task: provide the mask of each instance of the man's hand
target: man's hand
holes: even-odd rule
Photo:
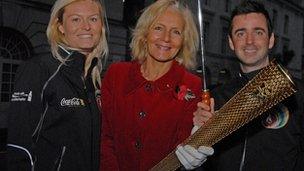
[[[184,145],[186,146],[179,145],[176,150],[175,153],[177,156],[182,165],[184,166],[186,170],[191,170],[196,168],[200,166],[206,161],[208,156],[212,155],[214,153],[214,149],[211,147],[201,146],[197,149],[189,145]]]

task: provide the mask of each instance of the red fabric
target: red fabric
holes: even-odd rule
[[[102,101],[102,121],[101,166],[100,170],[130,170],[134,171],[139,170],[147,170],[155,165],[185,139],[189,136],[193,125],[192,123],[193,113],[196,109],[197,102],[201,100],[201,82],[200,78],[188,72],[181,66],[177,62],[173,62],[171,69],[161,78],[153,82],[145,80],[141,75],[140,70],[140,65],[136,62],[120,62],[110,66],[103,80],[101,91]],[[176,89],[180,85],[184,85],[195,94],[196,98],[187,101],[184,99],[178,99]],[[146,114],[139,115],[142,110]]]

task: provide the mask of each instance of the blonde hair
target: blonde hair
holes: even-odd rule
[[[148,55],[148,52],[146,46],[146,40],[149,30],[154,24],[156,19],[166,11],[169,7],[177,10],[182,16],[185,23],[183,34],[183,44],[175,59],[180,63],[189,69],[195,67],[196,61],[196,54],[198,49],[199,43],[199,37],[196,25],[193,18],[192,14],[188,7],[184,4],[182,4],[177,0],[158,0],[147,8],[144,11],[138,20],[135,28],[133,31],[133,35],[132,40],[130,46],[132,50],[133,60],[137,60],[141,63],[145,60]]]
[[[52,9],[50,20],[47,29],[47,36],[51,47],[51,51],[54,57],[60,61],[60,62],[65,63],[66,59],[58,53],[58,49],[60,45],[68,48],[73,49],[73,47],[69,47],[69,46],[66,42],[64,35],[59,31],[59,25],[62,24],[63,16],[64,12],[64,8],[68,5],[74,2],[82,1],[86,1],[84,0],[57,0],[54,5]],[[104,15],[105,17],[104,11],[102,7],[102,5],[99,0],[90,0],[96,3],[100,9],[100,13],[102,21],[102,31],[99,43],[97,45],[93,50],[92,52],[88,54],[86,58],[84,72],[85,70],[85,75],[86,75],[89,68],[94,57],[97,57],[98,59],[97,65],[93,68],[92,73],[92,77],[93,83],[96,89],[100,89],[97,85],[98,82],[99,86],[101,81],[100,74],[102,69],[102,65],[101,61],[102,57],[107,57],[108,53],[108,46],[106,36],[106,32],[104,20],[105,20]]]

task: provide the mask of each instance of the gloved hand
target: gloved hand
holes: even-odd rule
[[[193,135],[200,127],[201,126],[194,125],[191,131],[191,135]]]
[[[206,161],[208,156],[212,155],[214,153],[214,149],[211,147],[201,146],[197,149],[189,145],[184,145],[186,146],[179,145],[176,150],[175,153],[177,156],[182,165],[184,166],[186,170],[191,170],[196,168],[200,166]],[[214,99],[212,98],[210,99],[211,103],[210,107],[207,105],[201,102],[198,103],[198,108],[196,112],[194,112],[194,119],[193,117],[194,126],[191,131],[191,135],[192,135],[209,119],[213,116],[214,110]],[[211,112],[208,111],[211,110]]]
[[[184,166],[186,170],[191,170],[196,168],[200,166],[206,161],[208,156],[212,155],[214,153],[214,149],[211,147],[201,146],[197,149],[189,145],[184,145],[186,146],[179,145],[176,150],[175,153],[177,156],[182,165]]]

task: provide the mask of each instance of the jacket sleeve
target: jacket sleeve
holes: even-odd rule
[[[300,136],[300,148],[299,153],[297,157],[296,165],[294,169],[295,170],[304,170],[304,85],[302,82],[298,81],[297,84],[298,90],[297,100],[298,105],[299,109],[299,115],[300,120],[299,123],[301,131]]]
[[[114,94],[113,94],[115,90],[114,87],[115,74],[113,70],[111,66],[103,79],[101,87],[101,98],[102,114],[101,118],[102,118],[101,142],[101,164],[100,171],[103,170],[110,170],[112,171],[119,170],[118,164],[115,152],[114,151],[114,140],[113,129],[111,123],[112,117],[110,116],[114,115],[113,111],[114,107]]]
[[[43,71],[41,65],[37,62],[29,61],[19,66],[18,71],[15,78],[14,90],[11,97],[10,105],[6,113],[7,114],[8,122],[8,166],[9,170],[15,170],[11,168],[13,167],[17,170],[22,170],[30,166],[31,156],[33,161],[32,140],[32,135],[42,113],[43,106],[41,102],[40,96],[44,81],[43,80]]]
[[[194,76],[186,78],[185,79],[184,81],[186,85],[188,85],[189,89],[195,94],[195,98],[185,102],[186,104],[184,110],[184,116],[180,124],[179,123],[178,140],[179,143],[183,141],[191,135],[191,130],[193,127],[193,116],[194,118],[193,112],[195,112],[197,108],[197,104],[200,100],[201,102],[201,80],[197,77],[192,77]]]

